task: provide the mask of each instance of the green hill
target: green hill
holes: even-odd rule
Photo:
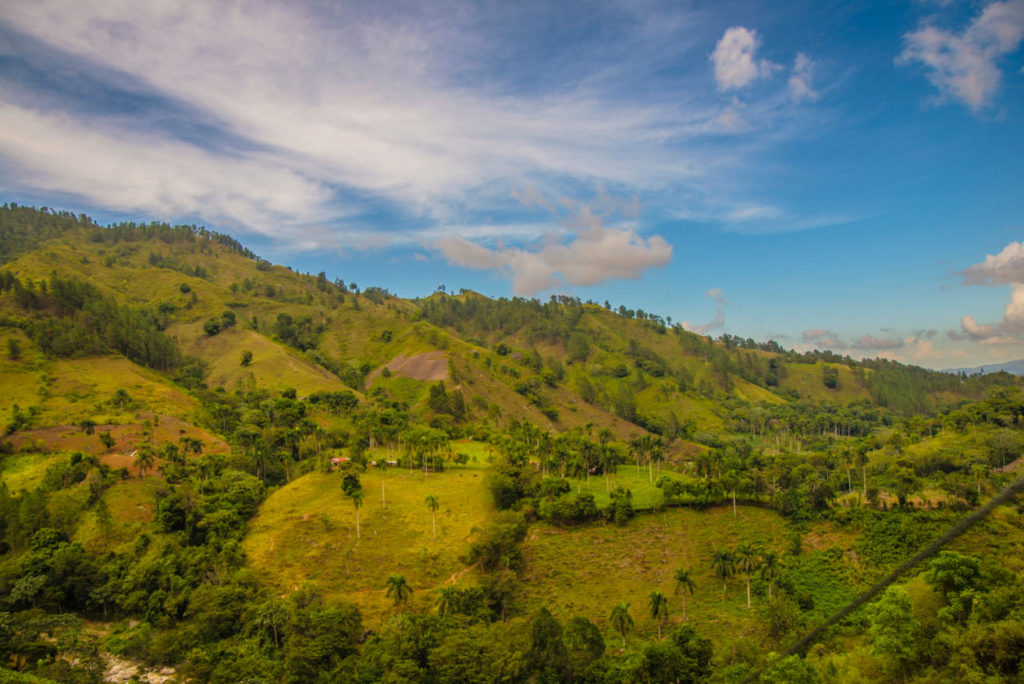
[[[120,655],[200,681],[274,680],[464,681],[481,672],[505,672],[510,681],[735,681],[768,664],[787,645],[1015,477],[1024,445],[1024,381],[1007,374],[964,377],[878,359],[857,361],[827,352],[799,354],[770,341],[695,335],[657,315],[556,296],[545,302],[440,292],[414,301],[269,264],[229,237],[192,226],[120,224],[103,228],[85,216],[6,205],[0,215],[0,664],[58,680],[95,675],[100,652]],[[1006,507],[951,547],[967,558],[942,557],[963,575],[954,588],[936,568],[904,579],[915,651],[901,660],[876,646],[886,618],[873,609],[843,622],[797,664],[827,677],[941,680],[966,672],[979,677],[1020,676],[1009,652],[1019,652],[1021,523],[1015,509]],[[938,638],[964,642],[966,651],[945,660],[922,645]],[[674,575],[679,568],[691,573],[685,621]],[[668,600],[668,616],[648,611],[656,590]],[[627,624],[609,614],[625,602],[634,627]]]

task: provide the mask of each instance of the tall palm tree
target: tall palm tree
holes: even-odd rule
[[[720,578],[723,582],[723,601],[725,600],[726,588],[726,581],[735,573],[735,559],[732,553],[726,550],[716,550],[712,558],[711,563],[713,569],[716,577]]]
[[[360,536],[359,510],[363,504],[364,495],[361,489],[358,489],[353,491],[350,495],[352,499],[355,512],[355,516],[357,539],[361,538]]]
[[[855,459],[856,463],[862,470],[863,496],[866,500],[867,497],[866,472],[866,465],[868,464],[869,460],[867,453],[867,447],[865,446],[857,450]]]
[[[438,590],[438,599],[436,603],[439,615],[444,616],[452,612],[457,594],[458,590],[453,586],[445,586]]]
[[[625,602],[620,602],[612,610],[609,620],[613,626],[620,634],[622,638],[623,648],[626,646],[625,634],[633,628],[634,622],[628,611],[629,607],[629,603]]]
[[[768,598],[771,599],[773,582],[778,573],[780,564],[779,556],[773,552],[767,552],[762,555],[760,562],[760,572],[761,578],[768,581]]]
[[[393,598],[396,609],[407,601],[413,591],[406,581],[403,575],[397,574],[390,574],[387,580],[387,589],[386,596]]]
[[[748,609],[752,608],[751,607],[750,581],[751,573],[758,568],[760,553],[758,549],[749,543],[744,542],[738,545],[735,554],[738,562],[739,568],[746,576],[746,582]]]
[[[425,500],[426,505],[431,510],[433,539],[436,541],[436,512],[439,507],[439,501],[437,495],[433,494],[429,494]]]
[[[136,462],[141,478],[144,479],[146,471],[152,468],[155,462],[155,453],[151,446],[147,444],[142,444],[138,450],[136,456]]]
[[[658,639],[661,640],[662,636],[662,626],[667,619],[669,614],[667,597],[660,590],[654,590],[649,596],[649,611],[652,619],[656,621],[658,625]]]
[[[676,594],[681,594],[682,602],[683,620],[686,621],[686,589],[693,595],[695,588],[695,583],[691,577],[689,569],[679,568],[675,572],[674,577],[676,581],[676,585],[675,590]]]

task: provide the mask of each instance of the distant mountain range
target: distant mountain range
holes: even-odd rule
[[[945,369],[945,372],[959,373],[963,372],[969,375],[994,373],[1004,371],[1019,376],[1024,376],[1024,359],[1020,359],[1002,363],[992,364],[969,368]]]

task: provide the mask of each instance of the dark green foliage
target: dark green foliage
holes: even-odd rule
[[[527,528],[526,518],[520,513],[511,511],[501,511],[495,515],[471,545],[467,560],[470,563],[479,563],[482,569],[489,572],[503,568],[510,569],[518,568],[522,560],[522,553],[519,544],[525,536]]]
[[[59,357],[82,356],[114,352],[121,353],[133,361],[160,370],[171,370],[181,365],[182,357],[174,341],[162,332],[159,320],[149,311],[121,306],[114,300],[101,294],[94,286],[73,277],[63,277],[54,272],[48,281],[47,294],[39,294],[27,289],[16,278],[14,288],[18,305],[35,314],[26,329],[37,346],[45,353]]]

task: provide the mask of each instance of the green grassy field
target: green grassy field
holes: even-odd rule
[[[651,482],[649,469],[642,464],[638,471],[635,463],[619,465],[618,471],[607,478],[603,476],[594,476],[582,479],[570,478],[571,493],[588,493],[593,495],[596,503],[600,507],[605,507],[612,501],[608,491],[620,486],[632,492],[632,503],[635,510],[650,510],[661,506],[663,502],[662,491]],[[685,476],[663,468],[660,473],[656,466],[652,475],[655,483],[661,475],[676,479],[690,479]]]
[[[724,602],[721,582],[714,577],[709,561],[715,549],[732,549],[743,540],[780,552],[785,534],[784,523],[779,515],[762,509],[741,507],[734,519],[731,508],[721,507],[702,512],[676,508],[658,514],[638,516],[625,526],[603,525],[565,530],[539,523],[533,526],[523,547],[527,562],[521,607],[528,613],[545,606],[562,621],[581,614],[603,629],[610,648],[619,642],[607,619],[614,604],[627,601],[636,626],[634,637],[650,638],[657,635],[657,626],[647,613],[647,597],[653,590],[661,590],[670,598],[670,625],[682,622],[681,600],[674,593],[674,571],[680,567],[689,568],[697,585],[695,594],[686,596],[687,618],[703,633],[714,639],[760,635],[759,627],[746,607],[745,584],[739,576],[730,580]]]
[[[294,591],[305,579],[315,582],[328,596],[352,601],[360,608],[369,627],[380,623],[392,611],[390,600],[385,597],[385,582],[389,573],[403,574],[414,590],[409,607],[419,611],[428,611],[436,600],[435,590],[448,583],[472,581],[472,572],[459,560],[468,550],[471,538],[493,512],[490,498],[481,483],[486,473],[486,465],[471,465],[428,475],[418,470],[388,469],[383,475],[386,508],[382,506],[382,472],[372,467],[360,476],[365,498],[359,513],[361,538],[356,540],[354,507],[351,499],[341,491],[339,473],[310,473],[273,492],[252,521],[244,545],[250,565],[260,578],[282,593]],[[436,516],[437,539],[432,538],[431,514],[424,501],[428,494],[437,494],[440,506]]]

